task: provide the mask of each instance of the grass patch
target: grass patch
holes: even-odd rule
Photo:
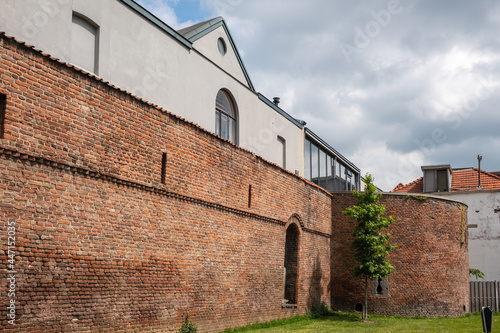
[[[478,313],[470,314],[457,318],[408,318],[399,316],[391,317],[385,317],[373,315],[369,315],[367,322],[362,322],[360,314],[355,314],[339,312],[332,312],[330,315],[318,318],[312,318],[308,315],[300,316],[263,323],[256,324],[234,329],[227,329],[223,333],[241,332],[264,333],[284,333],[288,332],[305,333],[340,332],[368,332],[379,333],[406,332],[410,333],[417,332],[461,332],[465,333],[482,332],[482,328],[481,315]],[[500,313],[495,313],[493,327],[500,325]]]
[[[229,328],[223,331],[223,333],[229,333],[248,332],[252,332],[256,330],[271,328],[279,327],[283,327],[289,325],[293,325],[302,323],[310,321],[312,319],[307,315],[300,316],[296,316],[291,318],[287,318],[275,320],[268,322],[262,323],[258,323],[242,327],[236,328]]]

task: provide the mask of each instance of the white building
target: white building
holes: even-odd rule
[[[500,259],[498,255],[500,252],[500,189],[496,190],[468,191],[453,192],[446,195],[454,199],[462,201],[468,204],[469,238],[469,259],[470,267],[478,269],[484,273],[486,281],[500,281]]]
[[[330,190],[349,190],[360,187],[360,170],[305,126],[306,124],[294,118],[279,107],[277,101],[273,102],[255,90],[226,24],[220,17],[177,31],[173,29],[132,0],[3,0],[0,4],[0,30],[52,56],[96,75],[106,81],[143,99],[199,125],[216,134]]]

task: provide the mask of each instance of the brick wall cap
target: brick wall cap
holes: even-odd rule
[[[448,198],[438,195],[419,194],[417,193],[399,193],[387,192],[383,192],[382,194],[382,198],[387,197],[400,197],[404,199],[404,198],[411,197],[425,197],[430,199],[434,199],[442,201],[459,203],[468,207],[468,205],[464,202],[459,200]]]
[[[444,197],[444,196],[453,194],[458,192],[444,193],[440,195],[433,194],[431,195],[415,193],[407,193],[387,192],[381,192],[382,198],[387,197],[399,197],[403,198],[412,197],[424,197],[443,201],[452,202],[458,203],[463,205],[468,206],[465,202],[458,200]],[[352,191],[330,191],[329,193],[333,196],[352,195]],[[500,192],[500,189],[495,191]],[[482,191],[485,192],[487,191]]]

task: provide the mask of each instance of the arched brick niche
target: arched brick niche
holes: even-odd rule
[[[435,197],[416,196],[403,194],[384,194],[381,201],[386,207],[386,215],[394,215],[395,221],[388,231],[392,234],[391,243],[399,247],[389,255],[390,261],[396,268],[395,272],[389,276],[386,282],[387,293],[370,292],[376,290],[377,284],[369,290],[370,296],[368,304],[368,312],[385,315],[422,316],[430,317],[463,315],[468,309],[469,296],[468,275],[467,210],[467,206],[461,202]],[[357,305],[364,303],[364,281],[360,278],[354,277],[354,266],[351,234],[356,222],[343,215],[342,210],[354,204],[354,197],[349,193],[334,193],[333,204],[331,254],[331,297],[332,307],[337,310],[354,311]]]
[[[299,256],[299,247],[300,231],[298,223],[290,223],[286,230],[285,252],[284,265],[285,271],[284,294],[283,305],[286,306],[296,305],[298,302],[297,294],[298,280]]]

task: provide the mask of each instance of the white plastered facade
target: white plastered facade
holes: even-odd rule
[[[286,140],[286,170],[303,175],[304,130],[300,125],[264,102],[253,89],[224,23],[195,40],[191,42],[175,32],[169,31],[123,1],[117,0],[5,0],[0,3],[0,30],[66,63],[74,63],[75,55],[71,55],[72,47],[73,14],[84,17],[97,26],[97,52],[98,70],[96,75],[116,86],[201,126],[211,132],[215,132],[215,99],[220,88],[231,92],[238,109],[237,144],[274,163],[283,166],[283,143],[278,140],[278,136]],[[227,54],[221,55],[218,50],[216,41],[223,37],[227,47]],[[94,72],[94,68],[82,68],[89,72]]]

